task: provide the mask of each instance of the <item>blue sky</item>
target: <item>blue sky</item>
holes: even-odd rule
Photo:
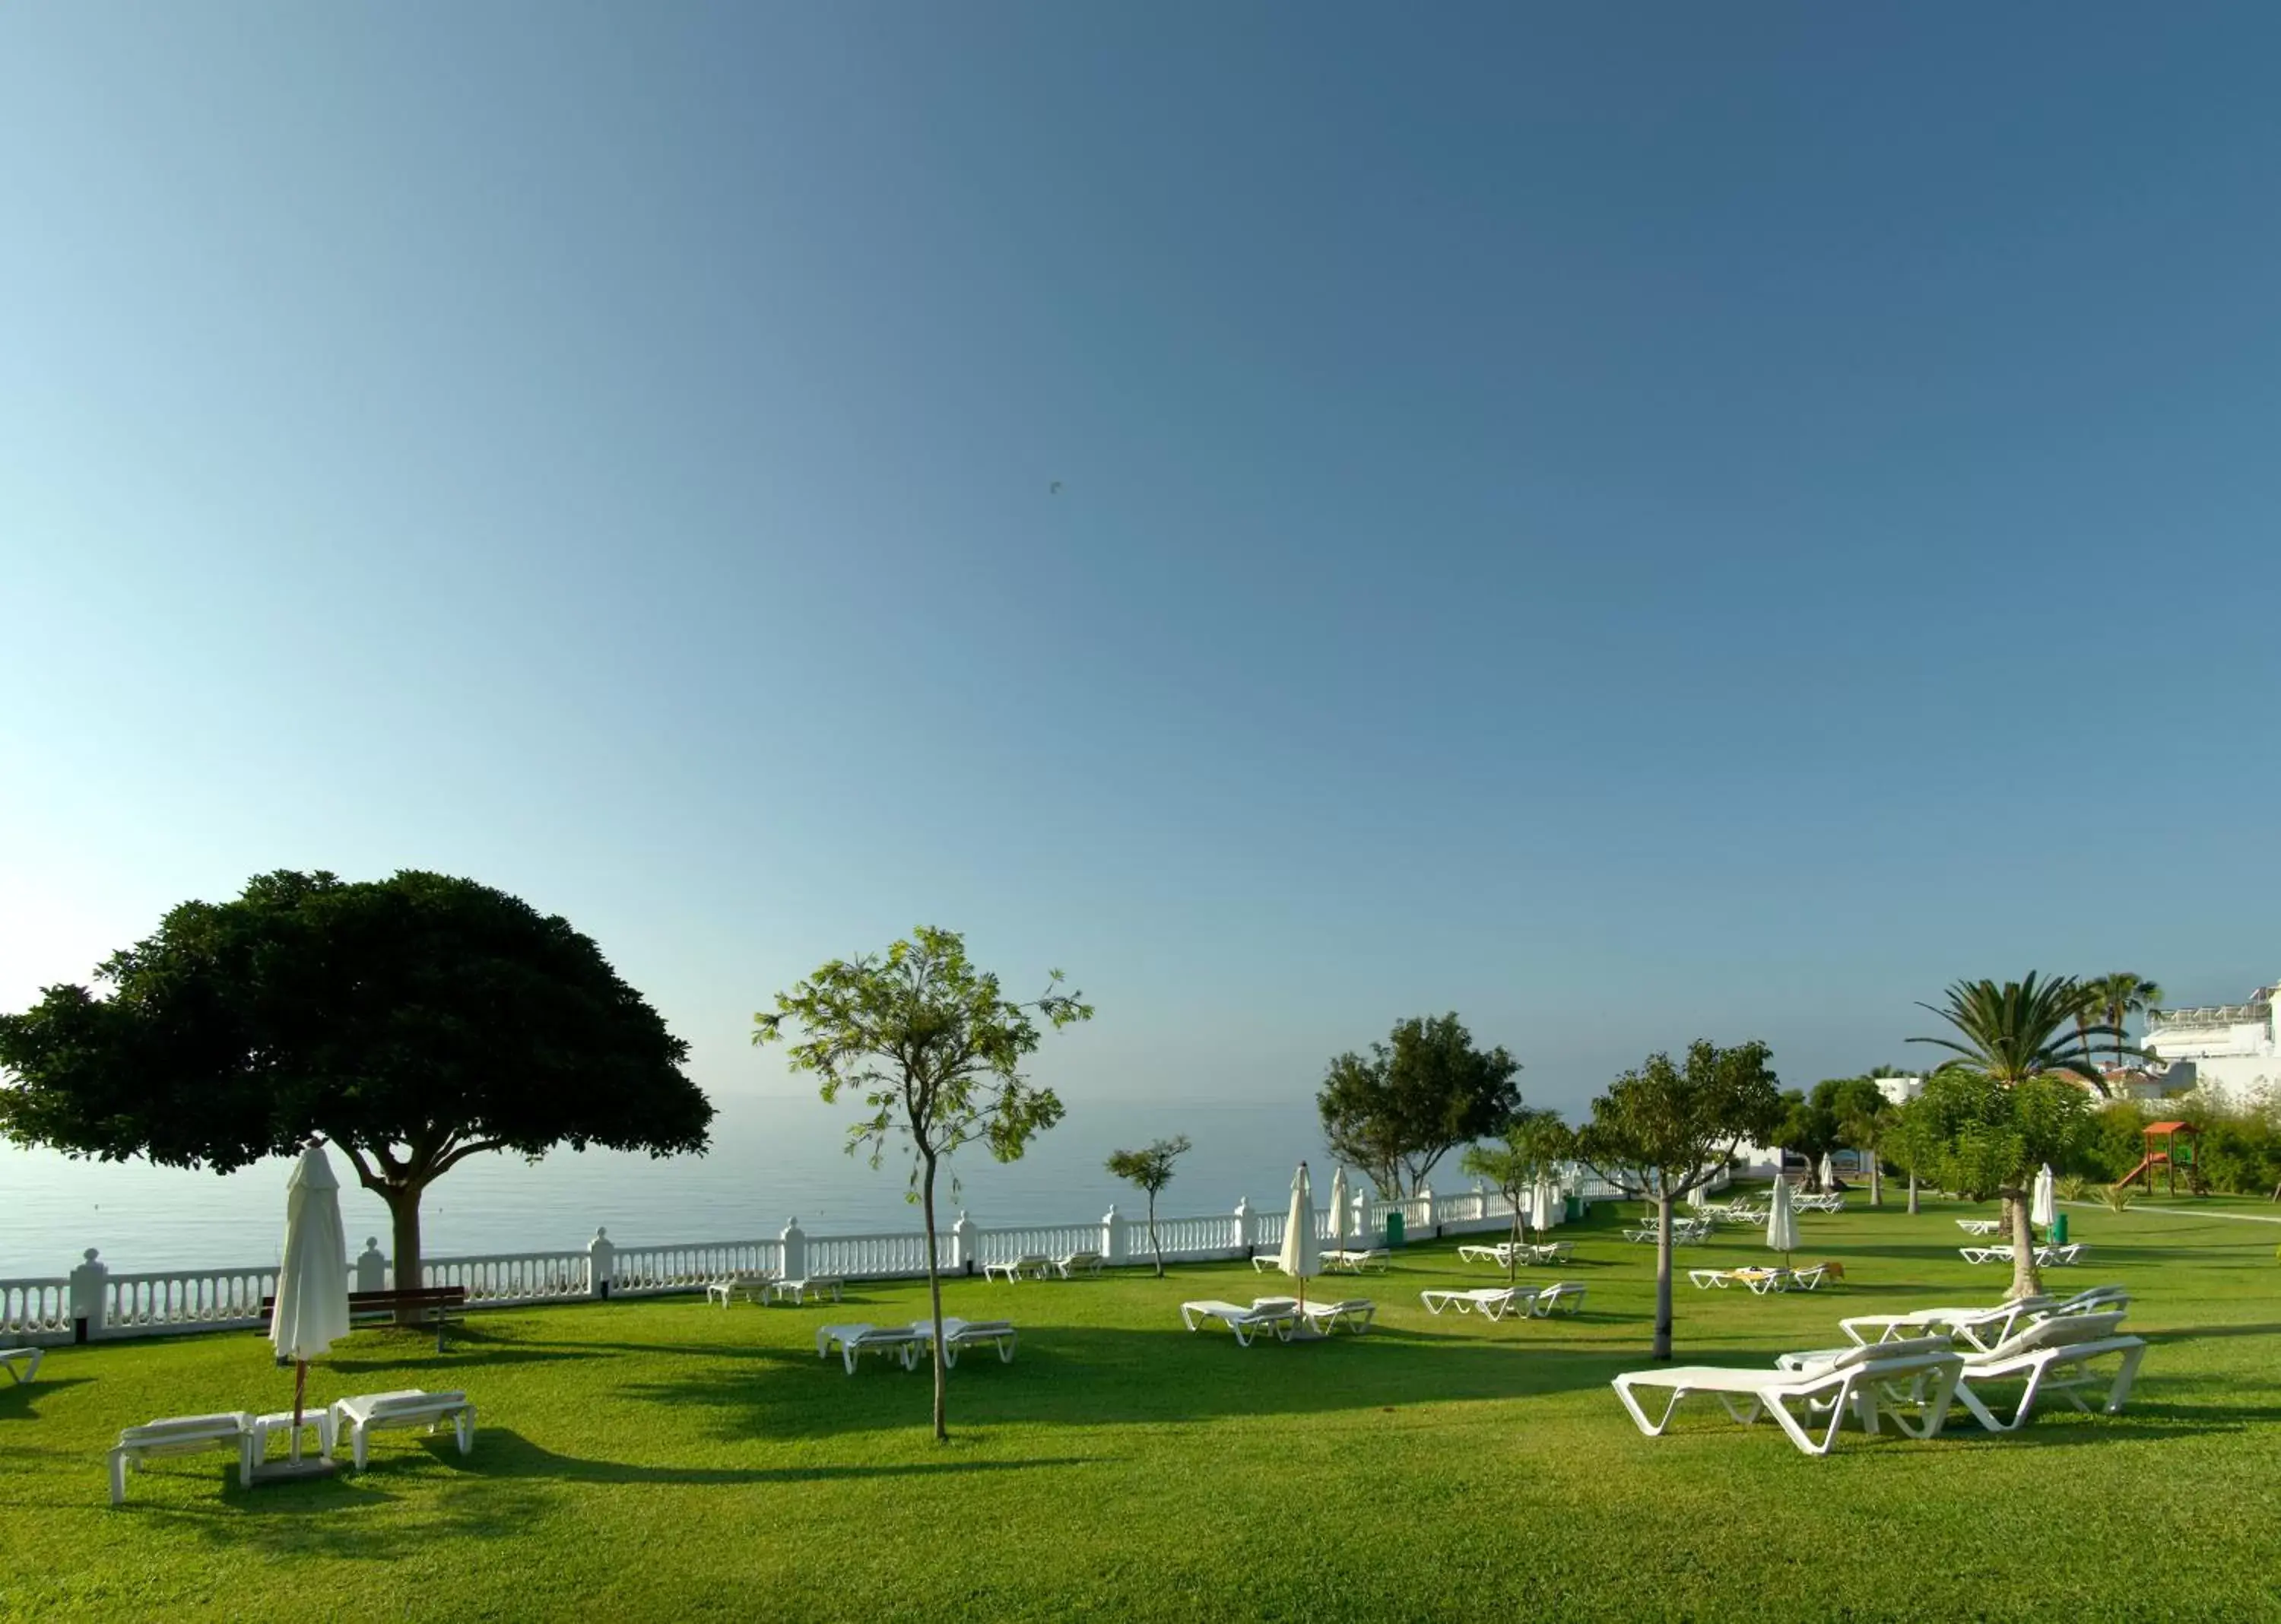
[[[2281,19],[2262,8],[1442,8],[1430,28],[1377,8],[599,6],[12,8],[0,22],[0,1001],[13,1008],[147,929],[165,907],[279,866],[463,871],[573,918],[667,1014],[716,1092],[788,1089],[779,1058],[745,1048],[750,1012],[817,961],[941,922],[1019,986],[1061,964],[1102,1010],[1040,1059],[1072,1097],[1290,1097],[1401,1015],[1451,1008],[1524,1058],[1532,1098],[1571,1106],[1653,1048],[1763,1036],[1793,1083],[1892,1059],[1953,977],[2138,967],[2184,999],[2232,999],[2281,971],[2270,924],[2281,350],[2281,120],[2269,89]]]

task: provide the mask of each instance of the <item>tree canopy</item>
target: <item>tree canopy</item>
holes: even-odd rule
[[[1413,1017],[1396,1024],[1387,1042],[1373,1042],[1367,1056],[1349,1052],[1332,1060],[1317,1099],[1326,1142],[1336,1156],[1364,1170],[1384,1197],[1396,1197],[1421,1190],[1434,1166],[1452,1148],[1492,1135],[1519,1107],[1519,1093],[1515,1079],[1522,1066],[1503,1047],[1480,1050],[1455,1012],[1432,1017]]]
[[[470,1156],[505,1150],[536,1158],[560,1143],[671,1154],[704,1151],[714,1109],[682,1069],[688,1048],[569,923],[473,880],[407,870],[383,881],[345,882],[329,873],[280,871],[255,878],[234,901],[184,903],[166,914],[152,936],[110,956],[94,972],[107,996],[73,984],[51,986],[30,1011],[0,1017],[0,1063],[14,1079],[0,1094],[0,1127],[12,1139],[80,1155],[227,1171],[292,1150],[313,1132],[331,1141],[391,1210],[398,1280],[420,1280],[419,1202],[425,1187]]]
[[[923,925],[881,953],[829,962],[787,993],[777,994],[775,1012],[755,1014],[754,1044],[787,1040],[792,1068],[816,1075],[827,1104],[851,1092],[863,1110],[848,1130],[847,1149],[879,1165],[891,1139],[905,1141],[912,1156],[909,1195],[923,1208],[935,1338],[933,1429],[938,1441],[947,1439],[935,1197],[939,1167],[957,1148],[979,1141],[1001,1163],[1019,1159],[1032,1138],[1062,1120],[1064,1107],[1052,1089],[1030,1084],[1020,1063],[1040,1046],[1041,1018],[1055,1030],[1093,1017],[1081,994],[1061,993],[1062,971],[1051,971],[1046,992],[1025,1003],[1005,997],[997,977],[971,964],[960,933]],[[800,1029],[797,1041],[787,1039],[786,1020]]]

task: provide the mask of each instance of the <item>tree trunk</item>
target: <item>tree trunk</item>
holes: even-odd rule
[[[923,1207],[926,1241],[926,1255],[932,1326],[932,1426],[934,1439],[939,1442],[947,1442],[946,1417],[947,1383],[947,1362],[944,1356],[942,1301],[937,1258],[937,1236],[934,1199],[936,1161],[931,1154],[924,1160]]]
[[[1918,1216],[1920,1212],[1918,1179],[1913,1167],[1908,1175],[1907,1200],[1906,1211],[1908,1216]]]
[[[399,1291],[424,1287],[420,1226],[420,1203],[422,1192],[421,1187],[390,1184],[380,1191],[390,1214],[395,1288]],[[420,1324],[418,1310],[398,1309],[395,1323],[407,1327]]]
[[[1155,1216],[1155,1194],[1152,1190],[1148,1195],[1148,1218],[1149,1240],[1155,1261],[1155,1273],[1156,1278],[1163,1278],[1164,1273],[1164,1264]]]
[[[2006,1228],[2012,1237],[2014,1266],[2012,1285],[2005,1301],[2009,1302],[2042,1294],[2043,1287],[2035,1256],[2035,1244],[2027,1196],[2023,1191],[2010,1189],[2000,1192],[2004,1206],[2003,1215]]]
[[[1871,1207],[1875,1208],[1882,1207],[1882,1178],[1881,1157],[1873,1148],[1867,1154],[1870,1166]]]
[[[1667,1190],[1656,1197],[1659,1227],[1656,1308],[1651,1357],[1666,1361],[1673,1357],[1673,1200]]]

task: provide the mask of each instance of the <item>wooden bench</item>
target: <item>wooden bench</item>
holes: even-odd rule
[[[463,1285],[348,1293],[351,1320],[384,1319],[396,1323],[408,1311],[418,1320],[432,1322],[436,1327],[437,1352],[445,1351],[445,1332],[448,1322],[462,1317],[468,1303],[468,1290]],[[276,1299],[271,1296],[263,1298],[260,1311],[266,1324],[274,1312]]]

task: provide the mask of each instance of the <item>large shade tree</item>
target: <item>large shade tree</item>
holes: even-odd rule
[[[2091,1097],[2102,1088],[2102,1078],[2092,1057],[2094,1039],[2121,1036],[2121,1029],[2099,1022],[2077,1024],[2086,1002],[2083,985],[2068,977],[2043,977],[2032,971],[2017,982],[1959,981],[1948,987],[1943,1005],[1920,1004],[1948,1022],[1953,1035],[1912,1038],[1950,1052],[1912,1108],[1925,1105],[1913,1136],[1937,1148],[1945,1182],[1967,1194],[1999,1196],[2014,1255],[2013,1298],[2041,1293],[2029,1206],[2030,1183],[2038,1166],[2072,1153],[2075,1113],[2089,1122]],[[2001,1094],[2032,1083],[2045,1086],[2011,1103]],[[1956,1079],[1976,1080],[1987,1087],[1967,1094],[1956,1087]]]
[[[1660,1052],[1619,1079],[1591,1104],[1591,1118],[1577,1133],[1577,1156],[1618,1187],[1653,1203],[1658,1226],[1657,1299],[1652,1357],[1672,1357],[1672,1222],[1675,1201],[1719,1175],[1744,1142],[1766,1140],[1782,1119],[1784,1108],[1767,1044],[1754,1040],[1725,1048],[1697,1040],[1680,1063]]]
[[[713,1107],[682,1070],[688,1048],[583,933],[510,895],[468,879],[407,870],[383,881],[345,882],[329,873],[276,872],[257,878],[232,901],[184,903],[166,914],[152,936],[110,956],[94,972],[103,994],[75,984],[51,986],[30,1011],[0,1017],[0,1127],[12,1139],[83,1156],[229,1172],[321,1134],[336,1145],[390,1211],[396,1280],[407,1287],[422,1280],[419,1207],[427,1187],[471,1156],[503,1150],[536,1159],[557,1145],[641,1150],[658,1156],[705,1150]]]
[[[1349,1052],[1331,1061],[1317,1101],[1327,1145],[1339,1158],[1364,1169],[1385,1198],[1422,1191],[1432,1170],[1450,1150],[1494,1134],[1520,1106],[1516,1079],[1521,1065],[1504,1047],[1476,1048],[1468,1031],[1454,1012],[1434,1017],[1413,1017],[1396,1024],[1387,1042],[1373,1043],[1368,1055]]]
[[[923,1210],[934,1350],[932,1426],[936,1440],[947,1441],[947,1390],[935,1196],[942,1164],[959,1148],[979,1141],[1001,1163],[1018,1159],[1034,1136],[1059,1122],[1065,1110],[1053,1090],[1029,1083],[1019,1068],[1041,1041],[1040,1019],[1056,1030],[1094,1015],[1079,994],[1061,993],[1062,972],[1050,971],[1047,991],[1026,1003],[1006,998],[997,978],[972,965],[958,932],[924,925],[882,953],[830,962],[777,999],[775,1012],[755,1014],[754,1044],[786,1040],[793,1069],[816,1075],[827,1104],[851,1094],[862,1112],[848,1128],[847,1149],[879,1165],[891,1141],[905,1145],[910,1156],[908,1195]]]

